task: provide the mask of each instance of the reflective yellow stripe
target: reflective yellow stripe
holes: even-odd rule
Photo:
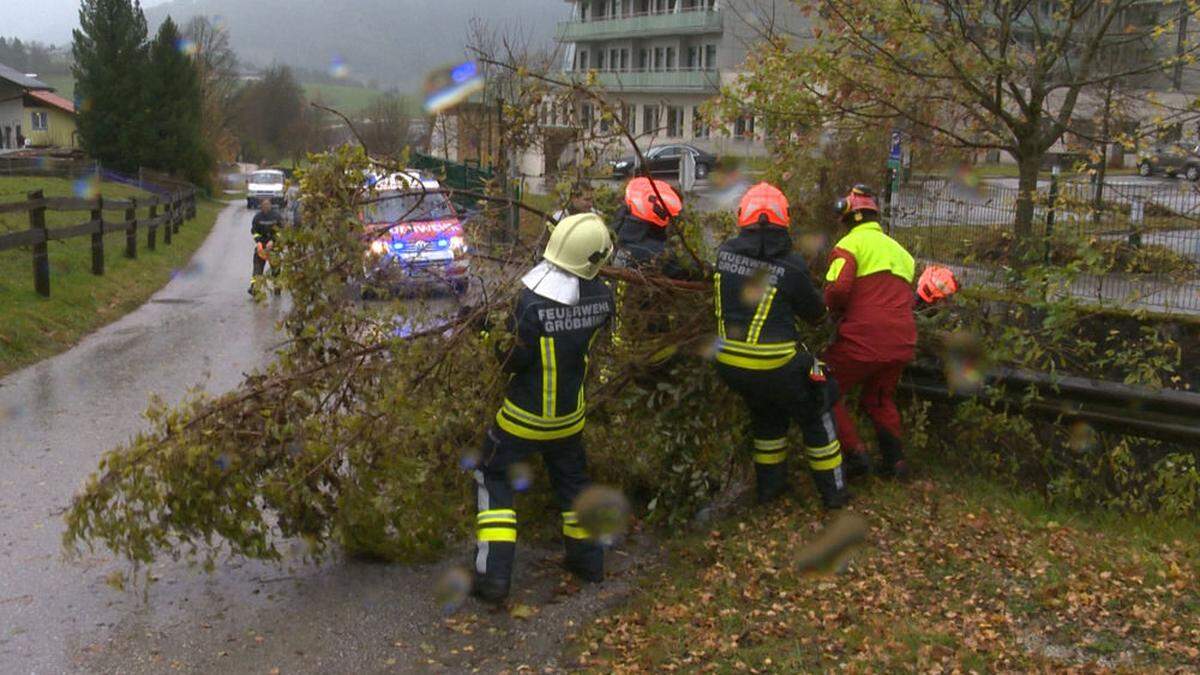
[[[913,257],[900,244],[883,232],[882,227],[876,222],[867,222],[856,226],[836,244],[836,248],[840,248],[852,254],[856,262],[856,277],[862,277],[881,272],[889,272],[911,283],[914,277],[915,265]]]
[[[785,366],[793,357],[793,355],[770,359],[762,359],[748,358],[721,352],[717,354],[717,361],[723,364],[739,368],[750,370],[771,370]]]
[[[781,450],[770,452],[756,452],[753,456],[753,460],[755,464],[772,465],[781,463],[786,460],[787,454],[787,450]]]
[[[498,509],[482,511],[477,514],[477,524],[511,523],[513,524],[517,523],[515,511],[510,509]]]
[[[751,323],[747,337],[747,342],[751,344],[757,344],[759,338],[764,324],[769,312],[777,291],[776,287],[770,287],[763,297],[760,301],[753,319]]]
[[[542,356],[543,393],[542,414],[546,417],[555,417],[556,411],[557,379],[555,349],[555,339],[551,337],[543,337],[540,339]]]
[[[819,447],[806,447],[806,453],[810,458],[819,459],[829,457],[840,451],[840,443],[837,439],[827,445]]]
[[[822,460],[810,459],[809,464],[811,469],[817,471],[822,471],[835,469],[842,465],[842,456],[840,452],[831,458]]]
[[[569,437],[582,431],[586,421],[583,417],[575,424],[560,429],[548,430],[539,430],[514,422],[504,415],[502,411],[497,413],[496,419],[498,426],[512,435],[529,440],[552,440]]]
[[[846,263],[846,259],[839,257],[833,260],[828,269],[826,276],[826,281],[831,283],[836,281],[840,275]]]
[[[714,293],[715,311],[718,329],[718,336],[722,338],[726,335],[721,302],[721,276],[719,272],[714,274]]]
[[[488,528],[477,531],[477,540],[487,542],[515,542],[517,538],[517,532],[515,528]]]
[[[585,415],[586,410],[582,407],[567,415],[559,417],[548,417],[536,415],[521,408],[510,400],[506,399],[501,410],[509,416],[533,426],[547,428],[561,426],[575,422]]]
[[[781,438],[777,439],[753,439],[753,445],[756,450],[769,451],[782,449],[786,447],[786,438]]]
[[[577,512],[573,511],[562,512],[563,528],[563,534],[569,538],[578,539],[586,539],[590,538],[589,533],[582,527],[579,524]]]

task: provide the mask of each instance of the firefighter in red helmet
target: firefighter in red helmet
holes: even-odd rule
[[[884,232],[879,222],[880,207],[871,191],[863,185],[857,185],[835,205],[842,224],[849,229],[831,251],[826,277],[825,304],[838,321],[836,339],[823,356],[843,393],[859,387],[859,406],[874,425],[881,456],[879,475],[905,477],[908,472],[902,445],[901,419],[894,401],[894,392],[903,369],[913,359],[917,335],[913,313],[914,297],[912,286],[915,268],[913,257],[897,242]],[[864,446],[843,403],[839,401],[834,406],[838,437],[842,440],[848,473],[852,476],[868,473],[870,466]]]
[[[667,276],[674,278],[680,275],[679,265],[667,252],[666,242],[670,233],[669,228],[671,221],[682,211],[682,200],[676,191],[666,182],[645,177],[636,177],[627,184],[623,202],[615,216],[616,248],[613,266],[645,270],[650,266],[656,267]]]
[[[815,357],[797,348],[796,318],[816,323],[826,314],[820,295],[811,282],[804,258],[793,250],[787,199],[775,186],[759,182],[742,197],[738,212],[739,233],[719,246],[714,277],[714,299],[718,330],[717,369],[721,379],[743,399],[750,412],[757,494],[760,503],[776,499],[787,490],[787,432],[793,419],[800,424],[809,466],[824,506],[831,509],[841,508],[848,499],[843,473],[842,456],[829,406],[836,396]]]

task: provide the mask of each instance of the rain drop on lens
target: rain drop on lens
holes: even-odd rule
[[[434,590],[435,601],[444,614],[451,614],[458,610],[466,600],[471,590],[473,581],[471,573],[463,566],[454,566],[444,571],[435,583]]]
[[[521,462],[510,466],[507,473],[509,482],[513,489],[519,492],[523,492],[531,487],[533,480],[533,473],[532,469],[528,464]]]
[[[336,79],[344,79],[350,76],[350,69],[341,56],[336,55],[331,58],[328,70],[330,76]]]
[[[1071,424],[1068,430],[1068,436],[1067,443],[1069,448],[1076,452],[1086,452],[1096,448],[1099,441],[1097,432],[1093,427],[1083,420],[1077,420]]]
[[[476,469],[480,464],[482,457],[481,452],[477,449],[467,449],[462,452],[460,456],[460,467],[464,470],[470,471]]]
[[[605,545],[613,545],[626,531],[630,514],[629,502],[619,490],[607,486],[591,485],[578,495],[573,505],[573,509],[576,513],[581,527],[588,533],[589,537]]]
[[[484,81],[476,63],[470,61],[433,70],[427,75],[424,86],[424,108],[427,114],[438,114],[454,107],[467,100],[472,95],[483,89]]]

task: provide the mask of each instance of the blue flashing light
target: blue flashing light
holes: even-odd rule
[[[468,61],[453,68],[450,75],[453,82],[460,84],[469,81],[476,77],[478,73],[476,64],[472,61]]]
[[[439,238],[436,243],[438,249],[445,249],[449,248],[449,240],[445,238]]]

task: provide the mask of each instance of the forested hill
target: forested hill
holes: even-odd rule
[[[248,64],[265,65],[276,62],[314,70],[326,70],[340,57],[354,77],[376,80],[380,87],[412,90],[420,85],[428,69],[463,56],[472,19],[477,17],[498,28],[523,34],[540,44],[553,44],[555,23],[568,17],[570,4],[561,0],[175,0],[145,10],[152,31],[169,13],[180,25],[196,14],[217,18],[228,29],[234,50]]]

